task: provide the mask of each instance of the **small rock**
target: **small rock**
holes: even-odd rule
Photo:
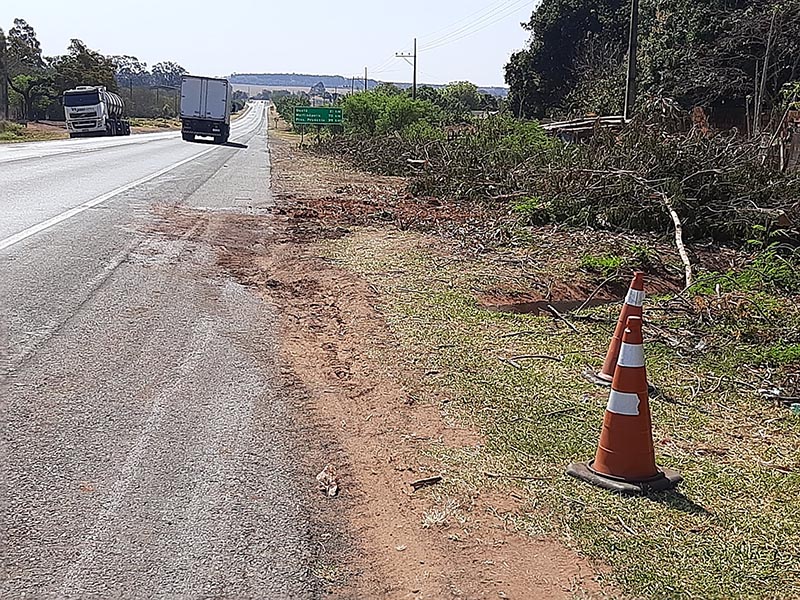
[[[338,493],[338,484],[336,478],[335,470],[332,465],[328,464],[316,477],[322,491],[329,497],[335,497]]]
[[[407,546],[405,545],[400,545],[402,546],[397,546],[396,549],[397,551],[401,552],[407,549]]]

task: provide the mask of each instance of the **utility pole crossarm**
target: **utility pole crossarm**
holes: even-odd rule
[[[414,38],[413,49],[413,53],[397,53],[394,55],[398,58],[407,59],[413,59],[413,73],[412,94],[412,98],[416,100],[417,94],[417,40],[418,39]]]

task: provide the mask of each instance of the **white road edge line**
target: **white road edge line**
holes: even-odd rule
[[[159,177],[169,172],[217,149],[219,147],[213,147],[171,165],[163,169],[108,192],[36,225],[30,227],[0,241],[0,252],[20,242],[91,208],[107,201],[125,192]]]

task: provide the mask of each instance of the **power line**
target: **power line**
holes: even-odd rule
[[[469,37],[507,18],[531,0],[500,0],[486,6],[426,35],[426,37],[449,29],[465,21],[470,22],[424,43],[419,47],[418,52],[436,49]],[[406,47],[402,52],[389,56],[382,62],[370,68],[372,75],[398,72],[389,68],[392,62],[401,54],[407,54],[410,49]],[[477,20],[472,18],[477,16]]]
[[[515,2],[519,0],[498,0],[451,23],[445,26],[428,33],[423,37],[427,37],[449,29],[479,14],[478,22],[487,17],[496,14],[498,9],[503,10],[509,2]],[[387,67],[393,62],[396,57],[393,53],[380,63],[375,64],[370,66],[370,71],[375,73],[384,72]],[[463,27],[440,37],[446,37],[460,31]],[[406,53],[410,52],[412,48],[404,47],[401,52]],[[436,42],[441,38],[435,38],[426,43]],[[476,23],[473,22],[468,25],[472,26]]]
[[[422,39],[438,34],[449,29],[450,28],[485,12],[490,12],[499,5],[504,4],[512,0],[498,0],[491,4],[469,14],[445,26],[430,32],[426,33],[421,36]]]
[[[531,0],[507,0],[503,6],[498,6],[487,12],[478,18],[473,20],[466,24],[438,37],[425,41],[423,47],[438,45],[439,43],[459,35],[496,17],[497,15],[502,13],[503,17],[511,14],[519,7]]]
[[[501,13],[492,15],[487,15],[487,18],[482,19],[438,39],[430,42],[420,48],[421,52],[441,47],[468,37],[493,25],[507,18],[516,12],[522,5],[526,4],[530,0],[518,0],[507,7],[505,11]],[[489,16],[495,17],[493,19],[487,20]]]

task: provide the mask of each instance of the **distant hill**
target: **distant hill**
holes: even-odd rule
[[[354,84],[357,89],[363,89],[363,79],[353,79],[335,75],[291,74],[270,74],[266,73],[256,74],[236,74],[229,75],[228,80],[234,84],[256,86],[260,85],[272,87],[301,88],[310,88],[321,81],[328,90],[339,88],[349,88]],[[501,87],[479,87],[480,91],[504,98],[508,92],[507,88]],[[372,89],[383,82],[368,78],[368,88]],[[405,82],[386,82],[393,83],[404,90],[412,85]],[[429,85],[435,88],[443,87],[442,85],[421,83],[419,85]]]

